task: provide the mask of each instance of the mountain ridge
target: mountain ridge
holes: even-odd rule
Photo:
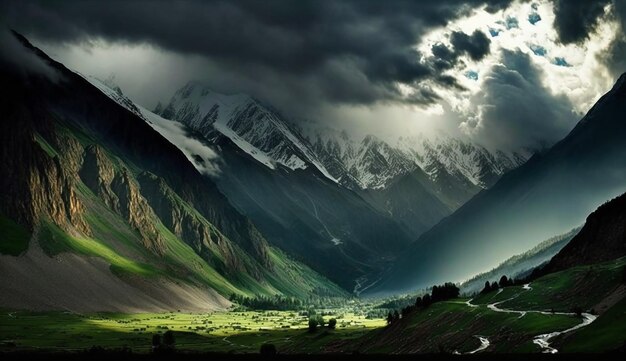
[[[534,155],[523,165],[507,173],[492,187],[479,193],[450,216],[444,219],[421,237],[387,275],[386,280],[378,285],[378,291],[385,289],[405,289],[436,282],[462,279],[473,273],[479,273],[496,264],[498,260],[533,246],[536,242],[575,227],[602,202],[626,191],[626,174],[622,165],[626,163],[626,149],[622,141],[626,135],[626,126],[623,122],[626,102],[622,76],[613,89],[605,94],[569,134],[547,151]],[[432,247],[436,257],[426,257],[419,247]],[[454,262],[457,271],[445,267],[447,262]],[[425,274],[432,275],[430,280],[425,279]]]

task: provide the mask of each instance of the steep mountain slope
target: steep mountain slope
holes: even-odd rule
[[[395,179],[382,189],[365,189],[358,192],[371,204],[386,213],[406,229],[410,235],[420,235],[453,211],[454,207],[445,203],[438,197],[441,193],[436,184],[432,182],[428,175],[418,167],[414,170]]]
[[[2,259],[2,289],[16,298],[5,300],[12,305],[23,294],[35,303],[24,307],[81,309],[87,304],[71,305],[79,293],[90,294],[90,310],[119,310],[128,306],[109,297],[96,296],[124,290],[142,295],[147,309],[170,309],[179,306],[202,310],[228,305],[223,297],[235,293],[251,296],[261,294],[285,294],[300,297],[315,295],[343,295],[338,287],[268,244],[251,222],[234,208],[211,181],[199,173],[179,149],[155,131],[133,110],[126,110],[82,78],[50,59],[17,34],[29,57],[42,63],[54,76],[27,71],[7,62],[0,74],[3,84],[1,104],[6,114],[2,120],[0,158],[5,166],[1,170],[0,190],[3,233],[22,235],[17,247],[7,243],[15,241],[15,237],[1,240],[3,253],[22,256]],[[41,257],[52,257],[81,265],[76,271],[85,273],[82,282],[67,280],[66,292],[45,293],[47,281],[58,276],[60,281],[72,274]],[[179,290],[190,295],[188,302],[169,294],[166,289]],[[41,265],[30,275],[26,270],[35,261]],[[100,261],[95,267],[88,266],[93,257]],[[23,234],[31,234],[33,239],[25,242]],[[34,274],[39,276],[39,282],[30,282]]]
[[[542,240],[583,223],[585,217],[604,201],[624,192],[626,188],[626,142],[626,121],[626,75],[622,75],[611,91],[604,95],[571,132],[568,136],[544,153],[533,156],[527,163],[502,177],[494,187],[480,193],[454,213],[418,239],[378,285],[370,290],[374,292],[410,289],[442,281],[459,280],[491,268],[506,257],[532,247]]]
[[[348,179],[362,189],[383,189],[398,176],[405,175],[417,168],[424,170],[435,184],[439,183],[439,177],[453,177],[468,188],[465,194],[450,194],[458,203],[462,204],[480,189],[492,186],[501,175],[525,162],[527,155],[520,153],[507,154],[501,151],[490,152],[482,146],[442,134],[434,137],[426,137],[425,135],[400,137],[394,142],[383,141],[372,135],[365,136],[361,141],[351,138],[345,131],[340,132],[311,125],[302,129],[322,163],[332,170],[333,175],[344,184],[343,180]],[[345,182],[345,186],[351,186],[351,182]],[[337,163],[343,166],[329,166]]]
[[[271,169],[275,169],[278,164],[293,170],[306,168],[311,165],[316,168],[331,180],[335,180],[318,161],[315,155],[308,146],[308,142],[292,129],[289,123],[282,120],[280,114],[256,100],[244,94],[228,95],[219,94],[197,83],[191,82],[177,91],[168,104],[166,108],[162,109],[158,105],[155,112],[167,119],[174,119],[185,124],[209,139],[213,138],[218,134],[223,134],[258,161]]]
[[[504,274],[511,279],[523,278],[529,275],[535,268],[546,264],[564,247],[578,234],[581,228],[576,228],[569,232],[547,239],[531,249],[521,254],[511,257],[503,262],[495,268],[487,272],[474,276],[470,280],[463,282],[460,286],[462,293],[470,294],[481,291],[487,281],[492,282],[498,282]]]
[[[400,137],[394,145],[369,134],[359,142],[349,137],[347,133],[310,127],[305,132],[320,160],[343,185],[357,191],[376,208],[390,216],[416,238],[466,202],[482,189],[490,187],[504,173],[520,165],[526,160],[526,156],[516,153],[490,152],[481,146],[443,135],[433,138],[422,136]]]
[[[400,138],[395,145],[382,140],[373,135],[366,136],[360,141],[351,138],[345,131],[341,132],[308,123],[296,125],[269,106],[244,94],[228,95],[219,94],[198,83],[191,82],[176,92],[165,108],[160,103],[155,112],[165,118],[180,121],[213,143],[218,137],[226,137],[240,149],[268,168],[274,170],[281,166],[288,170],[315,169],[328,179],[360,194],[374,194],[373,198],[365,197],[377,210],[389,215],[415,238],[464,203],[481,189],[491,186],[502,174],[522,163],[527,159],[523,155],[488,151],[483,147],[464,141],[444,136],[433,139],[422,137]],[[403,203],[396,201],[398,190],[386,190],[401,177],[407,178],[400,183],[412,183],[411,187],[403,188],[412,200],[421,204],[422,211],[417,213],[405,208]],[[430,181],[415,182],[413,172],[426,171]],[[440,203],[449,209],[442,211]],[[118,96],[113,89],[113,98]],[[416,218],[408,218],[409,213]],[[395,214],[403,215],[396,218]]]
[[[190,137],[200,134],[204,143],[209,144],[218,155],[219,173],[213,177],[218,186],[235,206],[252,219],[271,243],[278,246],[346,288],[353,289],[356,278],[378,273],[412,238],[392,219],[369,204],[355,192],[338,184],[317,161],[304,139],[275,113],[253,99],[243,96],[220,96],[205,88],[190,84],[178,92],[170,103],[161,113],[181,122],[171,122],[153,114],[143,113],[150,124],[160,124],[161,128],[172,127],[166,123],[183,125]],[[195,158],[191,153],[187,158]]]
[[[626,193],[604,204],[588,216],[583,228],[540,272],[544,273],[553,272],[576,266],[603,262],[619,258],[626,255]]]

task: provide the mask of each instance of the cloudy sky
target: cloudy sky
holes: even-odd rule
[[[152,109],[158,101],[166,102],[176,90],[191,80],[202,81],[220,93],[247,93],[269,103],[297,121],[321,123],[332,128],[351,130],[357,137],[369,132],[390,139],[402,134],[444,132],[470,138],[486,146],[503,149],[535,148],[551,144],[565,135],[626,68],[626,0],[544,0],[530,1],[496,0],[398,0],[384,1],[372,0],[166,1],[80,1],[2,1],[2,21],[28,38],[58,61],[82,73],[107,79],[111,74],[127,95],[140,104]]]

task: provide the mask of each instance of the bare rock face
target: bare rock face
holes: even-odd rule
[[[116,213],[121,214],[119,199],[115,193],[111,189],[111,184],[115,176],[115,172],[113,164],[106,156],[101,148],[96,145],[90,145],[85,150],[85,154],[83,163],[79,173],[82,180],[106,205]]]
[[[128,220],[129,224],[139,232],[145,247],[158,254],[164,254],[166,249],[164,241],[155,226],[157,218],[149,204],[139,191],[139,186],[129,173],[124,167],[120,172],[117,172],[110,187],[120,200],[120,214]]]
[[[126,219],[132,228],[138,231],[146,248],[157,254],[163,255],[165,251],[165,243],[155,226],[157,219],[152,209],[140,192],[139,186],[127,169],[122,166],[116,168],[114,164],[108,157],[103,149],[96,145],[90,145],[85,150],[85,156],[79,172],[82,181],[112,210]]]
[[[2,172],[0,212],[14,219],[32,230],[43,220],[50,220],[66,231],[72,233],[80,233],[89,235],[91,231],[83,217],[84,208],[74,189],[76,177],[69,167],[64,166],[63,162],[59,155],[44,149],[43,138],[33,130],[28,121],[21,124],[20,130],[9,129],[13,131],[4,133],[0,140],[3,145],[0,155],[4,170]]]
[[[75,177],[67,173],[58,156],[51,158],[42,150],[35,149],[34,163],[31,167],[27,183],[30,206],[30,214],[28,224],[32,227],[36,226],[43,217],[48,217],[56,224],[66,231],[70,231],[74,228],[84,234],[91,234],[90,228],[83,219],[84,207],[74,191]],[[20,205],[28,207],[27,203]]]
[[[200,214],[196,212],[180,198],[174,192],[162,178],[148,172],[144,172],[137,177],[144,196],[164,225],[178,237],[193,248],[195,252],[208,262],[213,267],[226,274],[236,272],[246,272],[259,279],[261,275],[258,269],[246,266],[234,248],[232,243]],[[219,253],[218,258],[213,253]]]

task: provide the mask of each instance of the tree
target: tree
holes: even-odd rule
[[[390,325],[393,323],[393,315],[390,311],[387,316],[387,324]]]
[[[170,330],[168,330],[163,334],[163,338],[162,341],[164,346],[170,349],[173,349],[175,346],[175,339],[174,332]]]
[[[435,302],[447,300],[458,297],[460,292],[459,288],[453,282],[448,282],[442,285],[434,286],[432,289],[432,294],[431,296],[432,302]]]
[[[323,327],[325,325],[325,321],[322,315],[321,314],[317,316],[317,321],[320,327]]]
[[[398,311],[396,311],[398,310],[394,311],[394,315],[393,316],[394,322],[400,319],[400,316]]]
[[[421,308],[423,304],[422,302],[422,298],[421,297],[417,297],[415,303],[416,308]]]
[[[260,354],[266,356],[273,356],[277,354],[277,350],[274,344],[262,344],[260,348]]]
[[[152,350],[154,351],[160,348],[161,344],[161,336],[158,334],[154,334],[152,337]]]
[[[481,294],[485,294],[491,292],[492,288],[491,289],[491,285],[489,281],[486,281],[483,290],[482,289]]]
[[[424,308],[429,307],[432,302],[430,294],[425,294],[422,298],[422,303]]]
[[[331,318],[328,322],[328,328],[330,329],[334,329],[336,328],[337,320],[335,318]]]
[[[504,275],[500,278],[499,285],[500,283],[500,287],[505,287],[510,286],[510,280],[506,277],[508,276]]]
[[[317,329],[318,323],[317,318],[309,318],[308,325],[308,332],[312,333],[316,331]]]

